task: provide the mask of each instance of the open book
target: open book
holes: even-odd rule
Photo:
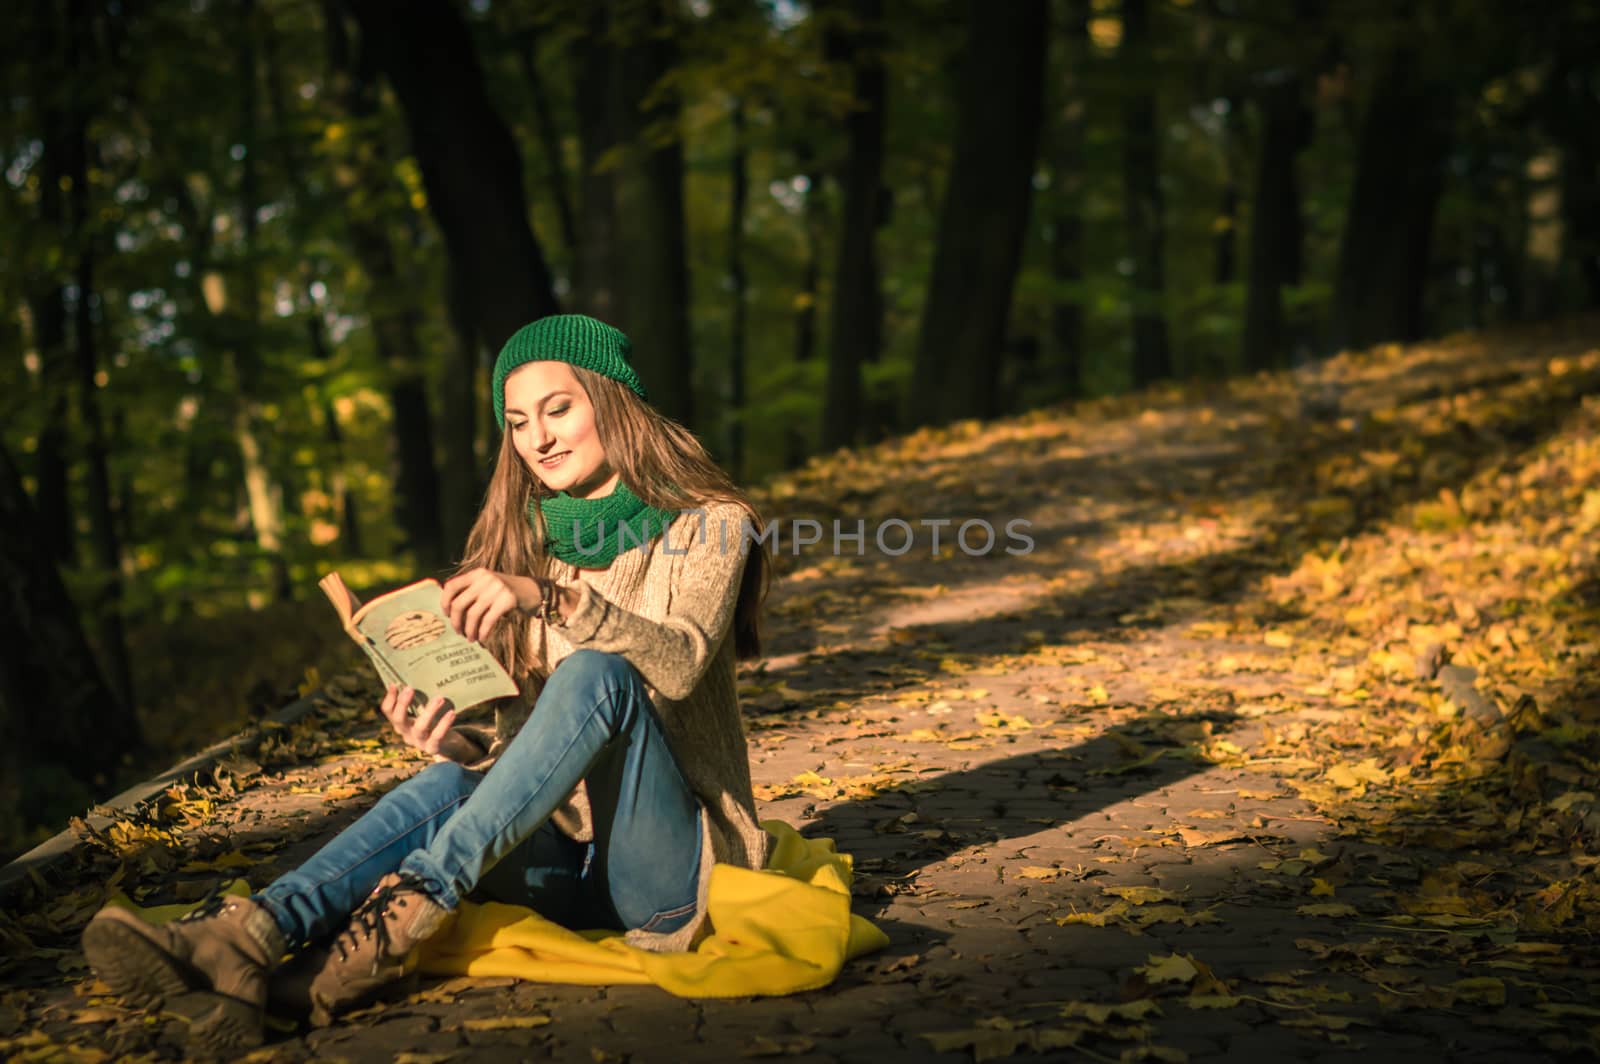
[[[413,712],[438,695],[447,698],[459,714],[478,704],[519,693],[515,682],[486,648],[458,634],[440,609],[441,586],[437,580],[426,579],[387,593],[362,606],[336,571],[328,573],[318,583],[336,609],[347,633],[368,654],[385,685],[394,684],[414,687]]]

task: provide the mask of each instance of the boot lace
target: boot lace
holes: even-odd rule
[[[390,935],[388,922],[384,919],[391,906],[403,908],[408,904],[404,894],[408,892],[426,893],[422,878],[410,873],[402,872],[397,879],[378,886],[352,915],[350,925],[333,941],[341,960],[346,960],[359,949],[363,940],[375,940],[379,957],[388,956],[393,940]]]
[[[220,913],[231,897],[221,892],[221,881],[214,883],[195,908],[177,918],[177,922],[192,922],[213,917]]]

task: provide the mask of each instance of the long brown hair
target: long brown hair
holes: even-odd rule
[[[596,430],[610,466],[645,503],[661,509],[689,510],[710,502],[730,502],[744,509],[754,530],[763,529],[758,511],[687,428],[657,412],[622,383],[575,365],[571,369],[594,406]],[[458,573],[477,568],[542,577],[549,576],[549,560],[542,517],[536,529],[528,520],[529,499],[551,494],[526,465],[513,446],[510,431],[504,431],[483,506],[469,534]],[[742,575],[733,621],[736,657],[744,659],[760,656],[760,610],[770,586],[771,564],[765,539],[753,541]],[[534,673],[523,652],[530,624],[530,618],[515,612],[497,624],[484,643],[514,676]]]

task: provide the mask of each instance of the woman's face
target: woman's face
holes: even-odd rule
[[[518,368],[507,376],[504,386],[506,431],[511,434],[514,448],[530,470],[547,488],[582,498],[599,498],[610,494],[620,477],[610,468],[596,428],[594,408],[569,364],[557,361],[533,361]]]

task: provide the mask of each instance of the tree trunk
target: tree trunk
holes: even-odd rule
[[[593,4],[587,9],[585,32],[576,44],[574,96],[580,146],[580,228],[575,253],[574,308],[605,321],[620,324],[628,320],[620,289],[614,160],[608,158],[615,150],[618,138],[613,96],[614,44],[608,39],[609,23],[605,4]]]
[[[679,104],[673,91],[655,91],[676,60],[667,0],[621,0],[615,3],[590,5],[587,30],[578,48],[576,95],[583,169],[582,220],[578,266],[580,301],[588,312],[621,327],[633,340],[635,360],[655,408],[686,424],[693,416],[693,369],[688,320],[689,287],[683,197],[682,149],[677,128]]]
[[[1507,316],[1514,320],[1520,316],[1524,304],[1523,265],[1521,261],[1522,237],[1526,221],[1520,209],[1515,208],[1508,212],[1507,224],[1487,225],[1491,261],[1495,264],[1495,278],[1504,289],[1504,305]],[[1515,190],[1521,188],[1520,175],[1509,182]],[[1515,198],[1519,204],[1526,201],[1520,196]]]
[[[237,291],[234,295],[234,316],[239,325],[228,358],[234,390],[233,428],[244,471],[245,487],[257,544],[269,564],[272,576],[272,596],[275,601],[288,601],[295,595],[284,552],[281,495],[275,490],[262,432],[260,357],[256,345],[260,319],[260,281],[254,261],[259,201],[256,161],[261,144],[257,123],[256,0],[242,0],[239,40],[240,76],[242,80],[240,138],[245,150],[241,163],[239,202],[243,236],[243,251],[236,271]]]
[[[730,421],[727,463],[729,471],[736,481],[743,478],[745,436],[743,417],[747,400],[745,382],[747,315],[747,277],[744,262],[744,232],[748,193],[748,167],[745,106],[742,98],[734,97],[731,111],[730,202],[728,260],[731,306],[729,362],[729,408],[733,415]]]
[[[287,601],[293,598],[293,588],[283,550],[283,528],[281,518],[281,495],[274,489],[266,451],[259,428],[259,405],[243,397],[258,382],[255,375],[248,367],[247,356],[233,354],[228,360],[231,383],[241,397],[234,404],[232,426],[244,473],[244,486],[248,510],[257,545],[268,562],[271,573],[271,596],[274,601]]]
[[[1330,349],[1362,348],[1385,341],[1411,341],[1423,336],[1423,303],[1432,232],[1449,142],[1448,101],[1438,87],[1427,83],[1420,69],[1421,57],[1409,46],[1394,51],[1367,107],[1360,132],[1354,185],[1339,250],[1330,334]]]
[[[1303,227],[1296,169],[1298,154],[1310,143],[1313,116],[1305,101],[1302,78],[1292,72],[1274,75],[1256,92],[1256,105],[1262,119],[1250,234],[1250,261],[1242,356],[1245,370],[1256,371],[1288,365],[1289,335],[1285,325],[1281,288],[1301,283]]]
[[[95,67],[97,57],[91,54],[95,18],[84,0],[75,0],[68,6],[67,69],[73,82],[67,110],[67,134],[61,143],[67,150],[62,170],[69,187],[65,240],[69,255],[75,255],[73,334],[77,382],[77,414],[84,437],[83,458],[87,483],[85,501],[92,559],[97,575],[96,588],[86,604],[107,678],[122,707],[133,707],[133,686],[123,621],[122,559],[113,505],[114,491],[108,466],[108,444],[98,395],[100,387],[95,316],[97,298],[95,284],[96,238],[90,190],[88,122],[90,117],[84,77]]]
[[[862,438],[865,420],[862,392],[862,366],[877,358],[882,342],[882,297],[875,245],[884,203],[882,184],[887,87],[882,55],[884,43],[882,0],[855,0],[853,12],[857,25],[854,33],[837,35],[830,52],[853,70],[854,107],[847,121],[848,155],[840,180],[843,196],[837,252],[822,435],[824,449],[848,446]]]
[[[392,181],[384,151],[363,146],[342,156],[333,167],[334,181],[347,198],[344,216],[351,247],[370,285],[366,303],[376,351],[385,368],[392,417],[390,450],[394,475],[394,518],[422,568],[442,567],[450,556],[443,525],[440,483],[435,461],[434,422],[428,403],[424,352],[418,336],[420,321],[411,281],[401,269],[386,218],[369,207],[375,190]],[[376,73],[365,46],[354,56],[335,0],[324,0],[335,97],[346,114],[359,121],[370,120],[377,110]],[[475,473],[467,482],[476,485]]]
[[[1570,253],[1576,260],[1590,309],[1600,309],[1600,143],[1596,143],[1595,128],[1591,125],[1582,143],[1570,143],[1563,157],[1563,205],[1567,219]]]
[[[122,554],[113,507],[113,489],[108,467],[108,446],[98,398],[98,358],[92,309],[95,298],[94,275],[94,243],[85,232],[81,237],[76,281],[78,289],[75,314],[75,344],[79,371],[78,416],[85,435],[84,460],[87,473],[87,506],[91,550],[97,574],[97,589],[86,604],[104,665],[105,675],[123,707],[133,707],[135,694],[123,620]],[[75,226],[86,225],[87,196],[77,203]],[[76,189],[87,186],[87,172],[79,172],[73,199],[80,200]]]
[[[452,268],[447,275],[447,310],[455,345],[453,370],[447,370],[440,380],[441,412],[441,510],[444,536],[455,557],[459,557],[483,500],[486,478],[477,452],[477,428],[480,417],[477,382],[487,374],[480,355],[480,344],[463,275]]]
[[[805,380],[806,369],[816,356],[818,311],[821,280],[821,262],[825,220],[822,202],[822,184],[826,178],[816,157],[808,126],[807,134],[794,144],[795,169],[806,176],[806,185],[800,208],[801,261],[799,277],[793,301],[793,363],[799,380]],[[813,429],[796,419],[788,425],[784,434],[784,468],[794,468],[802,465],[813,450]]]
[[[360,557],[364,552],[358,508],[345,471],[345,436],[334,405],[325,398],[321,404],[326,437],[332,460],[332,470],[328,479],[328,493],[335,505],[337,526],[342,544],[342,553]]]
[[[123,465],[115,490],[113,510],[115,520],[114,524],[119,544],[136,543],[134,471],[130,465]],[[132,446],[128,429],[128,409],[125,405],[116,410],[112,419],[109,448],[112,453],[120,453]],[[138,570],[134,557],[128,551],[120,551],[121,573],[125,580],[137,579]]]
[[[1050,336],[1058,380],[1069,397],[1084,395],[1084,320],[1082,296],[1079,291],[1083,280],[1083,166],[1084,118],[1087,108],[1085,67],[1090,57],[1089,0],[1069,0],[1063,36],[1066,54],[1062,67],[1068,72],[1061,80],[1063,96],[1053,127],[1053,166],[1052,211],[1048,226],[1050,248],[1049,261],[1054,290],[1050,314]]]
[[[381,0],[346,0],[402,106],[431,211],[442,233],[454,268],[460,271],[475,332],[495,351],[522,325],[558,310],[542,250],[529,227],[519,151],[504,121],[493,109],[467,27],[450,0],[413,0],[398,5]]]
[[[801,232],[803,243],[801,276],[795,299],[794,340],[794,362],[803,365],[809,363],[816,355],[818,307],[820,294],[824,215],[822,207],[822,188],[825,176],[817,164],[811,144],[805,143],[800,145],[796,153],[806,180],[806,187],[801,205]]]
[[[524,31],[516,53],[532,98],[536,121],[536,131],[541,151],[545,181],[556,210],[562,238],[569,260],[575,263],[579,244],[576,219],[572,205],[560,134],[537,61],[538,37],[535,30]]]
[[[66,422],[68,407],[65,395],[57,394],[50,401],[50,411],[39,437],[34,457],[34,475],[37,486],[35,498],[41,532],[45,539],[45,549],[59,565],[72,566],[77,561],[76,534],[73,526],[69,491]],[[60,310],[58,290],[55,305],[58,314]]]
[[[998,407],[998,376],[1012,294],[1031,199],[1033,170],[1041,121],[1048,10],[1046,0],[1017,0],[996,6],[968,0],[968,42],[960,91],[954,158],[942,207],[936,250],[920,330],[908,414],[914,423],[931,423],[966,417],[993,417]]]
[[[428,403],[427,385],[413,314],[384,314],[381,324],[374,322],[379,354],[387,360],[392,421],[390,454],[396,471],[394,516],[420,566],[427,568],[445,565],[458,541],[447,538],[442,524],[440,479],[435,463],[434,421]],[[467,441],[472,442],[475,420],[469,418],[462,430]],[[465,381],[469,389],[477,377],[469,375]],[[475,487],[478,477],[472,476],[466,482]]]
[[[71,566],[77,558],[76,532],[73,524],[69,483],[68,396],[72,390],[72,357],[67,348],[64,276],[58,271],[41,269],[31,281],[28,298],[33,346],[39,360],[40,399],[49,411],[36,448],[33,471],[37,485],[36,505],[47,548],[57,562]],[[33,39],[38,49],[54,61],[34,64],[36,79],[31,86],[43,148],[40,159],[39,217],[61,243],[67,239],[68,221],[62,195],[66,163],[74,134],[63,97],[67,86],[51,73],[65,67],[65,31],[58,6],[46,0],[35,0]]]
[[[321,402],[325,438],[328,445],[327,495],[331,502],[343,553],[352,556],[364,555],[358,509],[346,470],[345,438],[335,409],[324,393]],[[306,316],[307,332],[307,346],[313,360],[324,365],[328,364],[332,357],[321,312],[311,282],[307,281],[306,296],[311,312]],[[309,277],[309,264],[303,266]]]
[[[39,385],[41,402],[49,408],[38,438],[32,471],[36,482],[35,503],[45,544],[54,561],[65,566],[75,565],[78,556],[69,482],[68,392],[71,386],[66,376],[73,362],[66,348],[64,292],[54,277],[40,277],[40,287],[29,302],[33,346],[40,360]],[[49,175],[57,154],[48,140],[40,161],[47,175],[40,188],[59,187]]]
[[[0,798],[0,810],[39,809],[39,795],[32,785],[47,771],[102,787],[113,776],[124,755],[140,748],[143,740],[134,714],[122,706],[100,671],[55,564],[42,544],[37,517],[8,451],[0,444],[0,643],[8,649],[0,658]]]
[[[653,404],[663,414],[686,425],[693,423],[693,367],[688,318],[690,294],[684,213],[682,144],[677,93],[661,81],[676,63],[672,0],[632,0],[612,5],[613,31],[620,43],[613,53],[614,122],[621,153],[614,183],[619,273],[626,311],[626,324],[621,326],[633,342],[633,357]]]
[[[1146,88],[1155,72],[1150,57],[1147,0],[1123,0],[1123,33],[1119,56],[1127,76],[1141,85],[1124,100],[1122,160],[1125,209],[1132,262],[1132,381],[1136,389],[1170,377],[1173,369],[1164,309],[1164,204],[1160,186],[1160,130],[1156,120],[1154,94]]]
[[[1222,141],[1223,185],[1214,240],[1214,284],[1219,288],[1233,283],[1237,275],[1237,253],[1240,199],[1239,157],[1241,150],[1240,112],[1241,102],[1238,97],[1230,95],[1225,98],[1228,108],[1222,119]]]
[[[1559,58],[1548,78],[1545,105],[1550,129],[1561,150],[1560,176],[1561,204],[1566,226],[1566,255],[1575,261],[1590,309],[1600,309],[1600,66],[1580,50],[1588,42],[1584,37],[1567,42],[1574,51]]]

